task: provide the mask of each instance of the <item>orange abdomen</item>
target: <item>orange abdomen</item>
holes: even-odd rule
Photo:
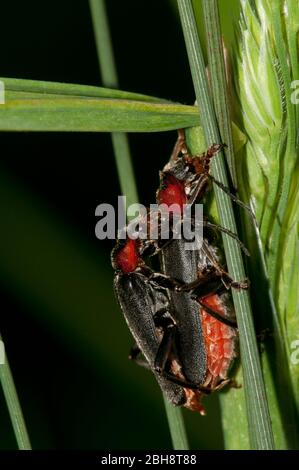
[[[223,323],[212,316],[203,309],[205,308],[200,308],[200,312],[204,339],[206,348],[207,360],[207,374],[205,386],[215,387],[219,381],[227,378],[229,369],[234,358],[236,356],[235,347],[236,338],[237,334],[235,329]],[[224,317],[227,315],[225,306],[220,296],[216,294],[213,294],[200,299],[205,304],[212,309]]]

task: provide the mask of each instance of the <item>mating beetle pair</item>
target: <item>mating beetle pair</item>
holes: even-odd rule
[[[246,288],[246,283],[239,283],[232,280],[220,263],[217,247],[212,241],[211,232],[219,227],[205,219],[202,244],[197,250],[185,250],[185,239],[149,241],[129,238],[118,242],[112,253],[112,263],[116,271],[114,284],[117,297],[126,320],[136,342],[131,357],[152,370],[160,386],[167,397],[174,405],[181,405],[204,414],[204,409],[201,403],[201,394],[207,394],[222,387],[229,382],[228,372],[235,354],[236,332],[233,309],[227,301],[227,291],[230,287]],[[202,156],[190,157],[187,151],[183,132],[179,132],[179,137],[170,160],[160,175],[161,184],[157,192],[157,202],[165,204],[172,216],[172,204],[176,204],[176,210],[184,217],[183,208],[186,203],[192,204],[202,200],[207,191],[210,178],[209,170],[211,159],[222,146],[214,145]],[[150,247],[155,254],[159,250],[162,261],[162,273],[154,273],[145,263],[143,257]],[[139,351],[143,354],[145,361],[138,360]],[[219,229],[236,238],[234,234],[220,227]],[[172,232],[176,228],[173,223]]]

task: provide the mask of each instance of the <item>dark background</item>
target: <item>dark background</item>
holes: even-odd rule
[[[127,357],[132,340],[115,300],[112,288],[113,272],[110,263],[111,242],[97,240],[94,234],[96,206],[103,202],[115,204],[120,192],[109,135],[86,133],[1,133],[0,186],[1,190],[0,275],[1,308],[0,327],[34,449],[104,449],[171,448],[171,443],[161,393],[151,374],[128,361]],[[26,2],[2,2],[0,37],[1,51],[0,76],[96,85],[101,84],[88,4],[87,0],[53,0],[47,3],[30,0]],[[121,88],[190,104],[194,97],[182,35],[173,2],[157,0],[146,2],[135,0],[121,1],[107,1]],[[129,135],[141,203],[148,204],[154,200],[154,192],[158,184],[158,171],[167,160],[176,136],[175,132]],[[208,415],[204,418],[184,410],[192,448],[223,448],[217,397],[211,397],[206,402]],[[0,449],[12,449],[16,446],[3,396],[0,390]]]

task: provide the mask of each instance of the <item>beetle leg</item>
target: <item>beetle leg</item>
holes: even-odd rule
[[[174,147],[172,153],[170,157],[170,161],[174,161],[177,160],[180,153],[186,154],[188,152],[187,150],[185,137],[185,133],[184,129],[179,129],[178,132],[178,137]]]
[[[215,310],[205,304],[202,300],[197,298],[197,301],[199,304],[205,311],[207,313],[222,323],[227,325],[228,326],[236,329],[237,328],[237,324],[236,321],[228,319]]]
[[[204,195],[205,194],[208,181],[208,175],[204,173],[204,174],[199,175],[198,179],[193,190],[192,191],[188,200],[188,205],[193,205],[197,199],[201,199]]]
[[[213,265],[215,270],[219,275],[224,285],[228,290],[232,287],[236,289],[243,289],[245,290],[249,288],[249,282],[247,278],[243,281],[237,281],[233,280],[229,274],[227,273],[219,263],[215,256],[209,248],[205,240],[203,240],[202,247],[202,249]]]
[[[224,387],[228,385],[233,386],[234,381],[233,380],[228,378],[229,379],[225,379],[221,380],[222,381],[210,390],[214,391],[212,392],[222,390]]]
[[[222,315],[217,311],[206,305],[203,301],[204,297],[215,294],[220,294],[226,292],[226,290],[223,284],[216,273],[209,273],[203,278],[198,280],[196,286],[196,281],[192,283],[193,285],[193,289],[192,296],[206,312],[215,318],[219,321],[233,328],[237,327],[236,321],[228,319]],[[181,290],[184,290],[190,286],[186,284]]]
[[[214,224],[207,220],[204,220],[203,223],[204,226],[212,228],[228,235],[235,240],[236,240],[239,245],[241,249],[245,254],[246,256],[250,256],[250,254],[246,247],[245,246],[241,241],[238,236],[238,235],[228,229],[225,228],[217,224]]]

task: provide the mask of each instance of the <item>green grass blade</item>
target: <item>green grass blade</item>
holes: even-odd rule
[[[108,87],[115,88],[119,86],[111,38],[108,19],[104,0],[89,0],[90,9],[91,13],[97,50],[103,84]],[[112,133],[111,135],[115,158],[122,194],[126,195],[128,200],[128,204],[133,204],[138,202],[138,196],[132,163],[132,159],[130,151],[128,138],[125,133]]]
[[[4,84],[5,92],[10,92],[10,96],[15,99],[21,98],[26,99],[42,99],[54,97],[64,99],[77,97],[84,99],[99,98],[122,99],[138,101],[155,102],[169,102],[169,101],[162,99],[141,94],[103,87],[65,83],[52,82],[10,78],[1,77],[0,80]]]
[[[3,351],[3,360],[0,364],[0,380],[3,390],[5,399],[9,413],[10,418],[19,450],[31,450],[31,446],[25,423],[20,403],[18,397],[13,378],[9,364],[5,353],[4,344],[0,335],[0,340],[1,354]]]
[[[174,450],[189,450],[189,446],[183,417],[182,410],[171,405],[164,396],[164,401],[171,437]]]
[[[249,296],[248,292],[233,290],[233,297],[238,324],[240,341],[240,348],[243,372],[248,424],[250,443],[252,449],[273,449],[274,445],[271,423],[261,369],[253,322]],[[215,114],[210,95],[206,74],[204,61],[191,2],[190,0],[179,0],[178,3],[182,25],[197,101],[205,118],[201,123],[204,130],[207,146],[220,141],[220,137]],[[240,249],[237,243],[228,237],[223,235],[223,240],[227,263],[229,272],[234,279],[241,280],[245,278],[245,274]],[[231,200],[224,192],[215,188],[216,201],[221,223],[225,227],[236,233],[236,227]],[[226,186],[228,185],[223,154],[213,161],[213,175]]]
[[[0,79],[5,84],[5,93],[6,105],[0,105],[0,129],[14,131],[22,130],[33,131],[91,131],[98,132],[105,131],[154,132],[194,126],[198,123],[198,111],[196,107],[183,105],[158,98],[140,94],[106,88],[79,85],[5,78]],[[240,131],[237,126],[233,124],[233,132],[235,139],[239,139]],[[22,122],[25,117],[26,122]]]
[[[111,87],[118,87],[118,80],[109,28],[109,25],[104,0],[89,0],[92,16],[99,61],[104,85]],[[112,133],[112,140],[118,173],[122,191],[128,198],[128,203],[134,203],[138,201],[137,190],[131,160],[128,140],[126,134]],[[181,409],[176,409],[164,399],[167,417],[174,449],[188,449],[187,438]]]
[[[229,102],[226,83],[225,63],[222,50],[223,46],[221,34],[219,13],[217,1],[213,0],[209,3],[203,1],[203,13],[206,32],[209,31],[209,36],[207,42],[209,66],[212,93],[215,99],[215,112],[217,117],[221,139],[227,146],[225,152],[230,171],[230,175],[235,188],[237,184],[237,180],[233,147],[232,129],[231,120],[229,114]]]
[[[102,80],[105,86],[113,88],[118,87],[118,80],[113,48],[105,2],[104,0],[89,0],[90,9],[92,18],[95,39],[99,64],[100,66]]]

